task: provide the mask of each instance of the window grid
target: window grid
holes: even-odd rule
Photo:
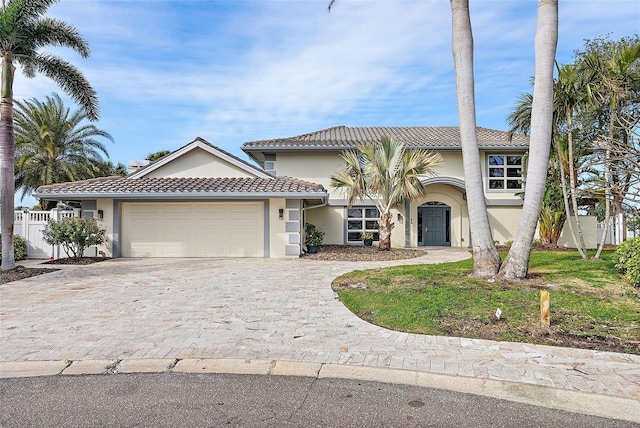
[[[488,178],[489,190],[520,190],[523,188],[522,183],[522,173],[523,167],[521,155],[488,155]]]
[[[380,216],[378,209],[374,207],[352,207],[347,209],[347,220],[346,225],[347,231],[347,243],[361,243],[363,240],[361,236],[362,232],[371,232],[373,235],[373,241],[379,241],[378,220]]]

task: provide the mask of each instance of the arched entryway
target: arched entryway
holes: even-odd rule
[[[451,208],[446,204],[439,202],[428,202],[419,206],[417,215],[418,225],[418,237],[417,241],[419,246],[451,246]]]

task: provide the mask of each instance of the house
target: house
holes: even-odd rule
[[[428,193],[422,198],[393,209],[395,225],[392,236],[392,247],[413,247],[431,245],[470,246],[469,223],[458,127],[351,127],[339,126],[293,137],[250,142],[242,144],[242,150],[261,167],[255,166],[199,138],[157,161],[145,166],[124,177],[108,177],[39,187],[33,196],[50,200],[81,202],[83,215],[95,217],[106,230],[110,241],[100,250],[113,257],[277,257],[298,256],[303,251],[304,223],[312,223],[326,231],[325,244],[361,244],[360,233],[369,230],[377,236],[377,210],[369,200],[362,200],[349,208],[346,195],[330,187],[330,176],[343,166],[341,151],[355,148],[359,142],[377,140],[385,134],[404,142],[408,148],[425,148],[440,152],[445,160],[434,177],[424,178]],[[504,242],[513,238],[520,216],[522,199],[516,194],[521,191],[524,155],[528,147],[528,137],[516,134],[510,140],[506,132],[477,128],[486,199],[494,240]]]
[[[330,187],[330,176],[345,165],[340,156],[341,151],[353,149],[362,141],[377,141],[385,135],[404,142],[408,149],[422,148],[440,152],[444,160],[443,165],[436,170],[437,176],[424,179],[428,193],[422,198],[393,209],[394,227],[392,235],[392,247],[441,246],[467,247],[471,244],[459,129],[455,127],[353,127],[339,126],[294,137],[243,143],[242,150],[272,175],[297,177],[320,184],[329,192],[327,204],[319,207],[310,207],[305,210],[304,221],[317,225],[326,232],[325,244],[356,244],[361,242],[360,235],[362,231],[371,231],[377,240],[377,210],[369,200],[363,200],[351,207],[347,207],[347,197],[339,191]],[[527,136],[515,134],[510,140],[507,133],[479,127],[477,131],[487,207],[494,240],[503,243],[513,238],[520,218],[522,198],[516,194],[523,190],[522,178],[524,155],[528,149],[529,140]]]
[[[326,203],[328,194],[322,186],[296,178],[276,177],[201,139],[197,139],[161,159],[124,177],[118,176],[42,186],[37,189],[35,196],[49,200],[80,201],[83,215],[95,218],[107,231],[108,242],[100,251],[115,258],[120,257],[275,257],[298,256],[301,251],[302,210],[306,206]]]

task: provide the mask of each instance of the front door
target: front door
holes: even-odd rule
[[[419,245],[426,246],[450,246],[450,207],[446,206],[422,206],[418,208],[418,239]]]

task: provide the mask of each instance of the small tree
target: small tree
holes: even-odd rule
[[[99,228],[95,220],[83,218],[74,217],[72,218],[64,218],[58,221],[54,220],[50,220],[45,227],[43,233],[43,237],[46,242],[51,245],[61,245],[68,257],[78,258],[81,257],[87,247],[94,245],[102,244],[105,240],[106,236],[106,230]]]

